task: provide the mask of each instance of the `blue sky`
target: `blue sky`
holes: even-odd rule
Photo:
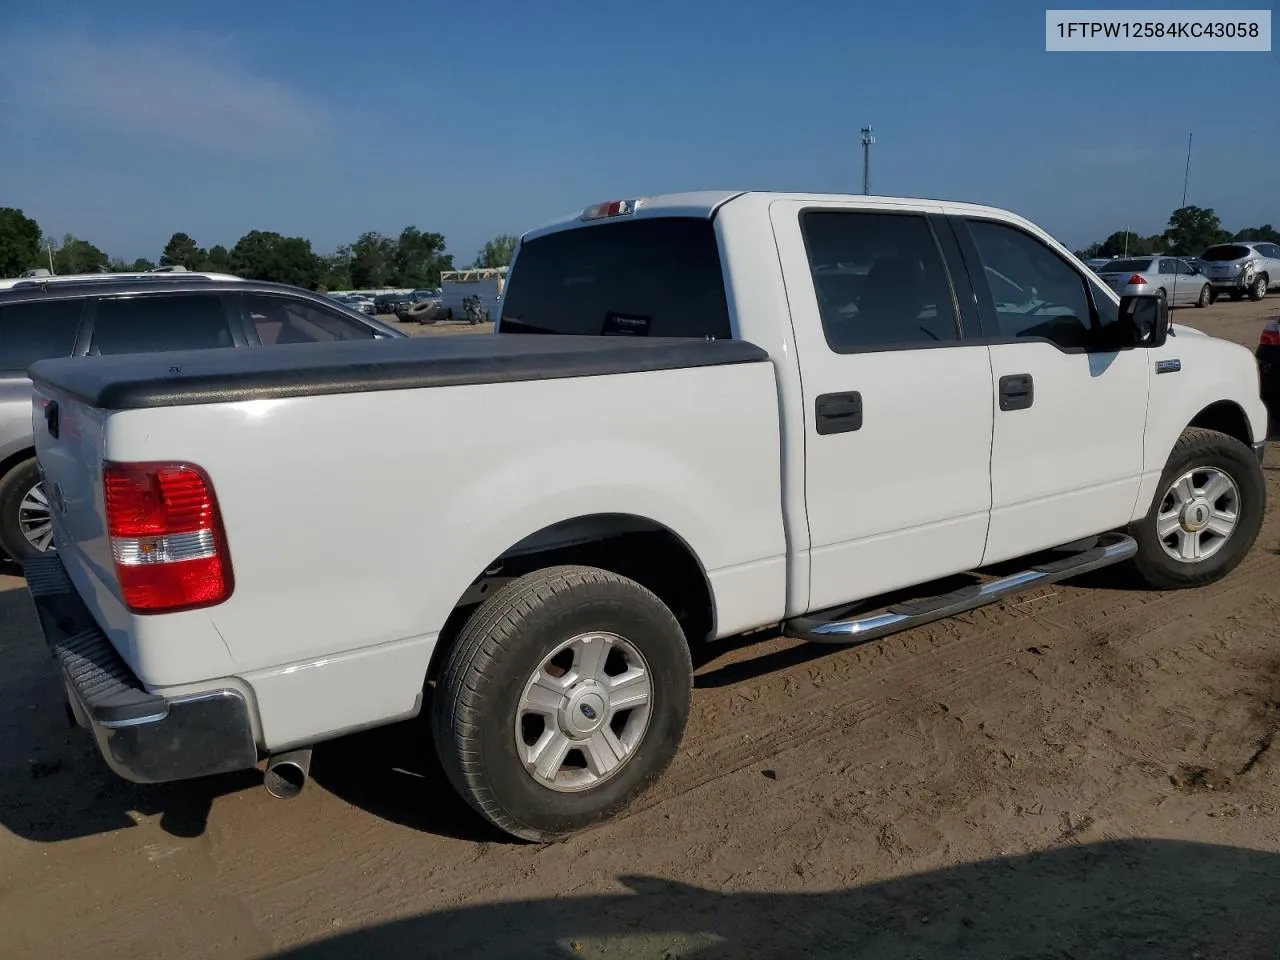
[[[973,200],[1013,208],[1077,247],[1124,226],[1155,233],[1180,201],[1188,130],[1195,134],[1188,202],[1216,208],[1228,228],[1280,221],[1280,57],[1276,54],[1046,54],[1043,3],[809,2],[802,0],[495,1],[476,7],[378,0],[353,3],[224,0],[209,7],[142,0],[97,4],[42,0],[38,16],[6,17],[0,49],[0,205],[20,206],[50,234],[75,233],[119,257],[156,256],[172,231],[187,231],[203,245],[232,244],[251,228],[305,236],[325,252],[369,229],[394,234],[407,224],[442,232],[461,264],[495,233],[518,232],[602,199],[690,189],[743,188],[857,192],[862,188],[858,127],[873,123],[872,192]],[[1197,8],[1247,6],[1198,1]]]

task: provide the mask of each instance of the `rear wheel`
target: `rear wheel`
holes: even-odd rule
[[[48,552],[52,547],[52,515],[35,457],[18,464],[0,480],[0,546],[9,557],[20,563]]]
[[[1265,506],[1265,483],[1260,463],[1246,446],[1228,435],[1201,428],[1188,428],[1178,440],[1169,459],[1150,510],[1132,531],[1139,546],[1133,564],[1147,584],[1163,590],[1204,585],[1219,580],[1238,565],[1252,546],[1260,528]]]
[[[1253,301],[1260,301],[1267,295],[1268,289],[1268,278],[1261,274],[1253,279],[1249,289],[1249,298]]]
[[[561,838],[616,816],[660,775],[676,752],[687,721],[692,683],[690,655],[682,630],[668,608],[653,593],[629,579],[592,567],[560,566],[531,573],[507,585],[474,612],[451,649],[439,679],[433,704],[433,732],[440,760],[452,784],[475,810],[499,828],[518,838],[543,842]]]

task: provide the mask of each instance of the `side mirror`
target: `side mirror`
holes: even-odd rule
[[[1154,295],[1136,295],[1121,297],[1118,321],[1123,331],[1125,340],[1128,346],[1147,348],[1158,348],[1166,342],[1170,326],[1169,309],[1166,300]]]

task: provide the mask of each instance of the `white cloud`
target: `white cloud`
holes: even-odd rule
[[[12,106],[25,105],[49,116],[94,125],[154,142],[243,155],[278,155],[317,144],[331,127],[328,110],[278,81],[256,73],[227,54],[226,45],[199,35],[174,33],[137,37],[101,38],[78,33],[62,34],[33,32],[0,40],[0,74],[3,78],[3,99]]]

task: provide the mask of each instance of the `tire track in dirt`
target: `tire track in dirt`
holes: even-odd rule
[[[704,725],[746,719],[760,735],[743,734],[737,730],[696,729],[668,774],[632,809],[635,814],[804,745],[809,746],[848,736],[850,725],[867,723],[899,709],[904,700],[924,704],[962,699],[970,710],[985,699],[999,698],[1004,684],[997,674],[1030,643],[1080,651],[1127,636],[1139,628],[1145,634],[1241,599],[1261,600],[1263,585],[1276,582],[1280,561],[1259,549],[1221,585],[1171,593],[1124,593],[1117,602],[1099,604],[1099,589],[1057,588],[1063,599],[1046,610],[1009,618],[1007,604],[999,617],[985,610],[978,621],[1000,620],[984,631],[984,622],[953,621],[955,631],[940,631],[933,624],[902,635],[895,652],[898,657],[886,666],[864,663],[860,675],[847,671],[833,683],[824,682],[808,693],[767,696],[762,685],[745,711],[722,708],[741,686],[715,691],[722,705],[701,718]],[[798,671],[794,669],[770,679],[769,686],[784,688]],[[888,637],[872,644],[891,643],[899,638]]]

